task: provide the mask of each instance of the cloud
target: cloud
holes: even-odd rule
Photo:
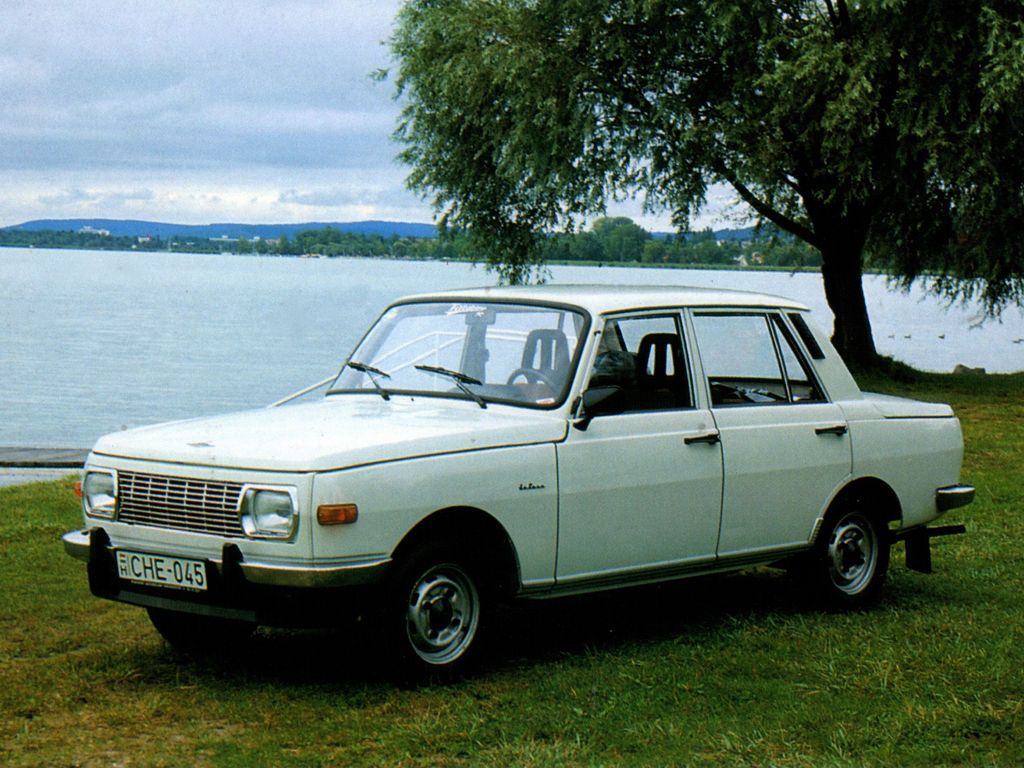
[[[85,203],[93,204],[100,199],[98,195],[77,188],[67,190],[58,194],[39,196],[38,201],[46,205],[58,208]]]
[[[375,203],[381,199],[381,191],[356,188],[334,188],[300,192],[290,189],[281,193],[278,198],[281,203],[304,206],[327,207],[332,207]]]
[[[148,189],[137,189],[129,191],[109,193],[103,196],[100,200],[116,204],[121,203],[140,201],[152,201],[155,197],[153,191]]]
[[[1,0],[0,9],[0,226],[48,216],[121,216],[200,223],[215,221],[301,221],[316,217],[395,218],[410,221],[431,221],[431,206],[403,187],[406,170],[394,161],[398,148],[390,139],[399,115],[391,83],[374,81],[369,74],[392,63],[386,45],[401,0],[180,0],[168,4],[147,0]],[[640,205],[628,206],[623,214],[640,219]]]
[[[40,196],[38,200],[46,205],[59,206],[75,205],[83,203],[93,204],[102,203],[120,204],[131,201],[146,201],[154,199],[154,194],[152,190],[142,189],[109,192],[87,191],[80,188],[73,188],[57,194]]]
[[[396,119],[390,86],[373,81],[369,73],[387,63],[388,53],[380,43],[388,37],[399,0],[368,1],[288,0],[153,3],[142,0],[87,0],[32,4],[8,0],[0,5],[0,90],[4,95],[4,108],[0,114],[0,169],[137,168],[140,174],[149,169],[233,168],[247,164],[287,167],[348,167],[390,163],[396,151],[388,140]]]
[[[317,220],[353,221],[371,218],[430,222],[431,210],[403,186],[403,170],[395,167],[339,170],[326,168],[301,169],[280,167],[248,166],[228,175],[216,168],[194,170],[188,173],[146,174],[144,178],[130,168],[106,170],[101,174],[89,169],[46,173],[21,169],[0,175],[0,227],[40,218],[130,218],[200,224],[220,221],[293,223]]]
[[[19,90],[27,88],[37,88],[45,84],[51,76],[50,69],[43,63],[26,56],[18,57],[0,54],[0,90],[6,94],[11,94]]]

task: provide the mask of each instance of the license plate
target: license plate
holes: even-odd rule
[[[119,577],[136,583],[153,584],[168,587],[200,591],[207,590],[205,562],[201,561],[120,550],[116,554],[116,563]]]

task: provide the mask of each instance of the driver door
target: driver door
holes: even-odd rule
[[[585,430],[574,428],[558,449],[559,489],[559,529],[556,577],[559,585],[644,576],[647,571],[684,566],[714,558],[719,529],[722,492],[722,452],[710,411],[696,408],[680,315],[662,312],[608,317],[589,379],[589,386],[621,386],[622,412],[594,417]]]

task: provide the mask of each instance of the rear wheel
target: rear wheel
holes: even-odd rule
[[[877,518],[855,507],[834,515],[823,530],[815,560],[814,576],[828,606],[838,608],[855,608],[870,605],[879,599],[888,567],[890,542],[888,530]]]
[[[464,674],[478,658],[488,589],[480,580],[478,567],[454,548],[428,546],[411,553],[399,566],[388,597],[386,629],[388,642],[404,676],[414,681],[442,682]]]
[[[162,637],[177,650],[194,655],[222,653],[232,650],[245,641],[252,635],[256,628],[255,624],[243,621],[195,614],[158,608],[147,608],[148,614],[151,622]]]

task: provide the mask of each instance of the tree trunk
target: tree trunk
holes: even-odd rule
[[[880,360],[875,347],[862,284],[863,266],[862,255],[867,238],[871,215],[869,206],[835,200],[831,191],[840,183],[826,173],[823,178],[812,172],[798,178],[796,184],[811,224],[808,228],[762,201],[748,188],[732,176],[724,165],[720,171],[739,194],[757,213],[777,226],[819,249],[822,256],[822,275],[827,302],[835,317],[832,342],[847,364],[861,368],[876,368]]]
[[[862,284],[863,269],[862,252],[865,237],[858,237],[856,233],[839,231],[831,236],[821,237],[822,273],[826,299],[835,317],[832,342],[848,365],[863,368],[871,368],[877,365],[879,358],[875,347]]]

